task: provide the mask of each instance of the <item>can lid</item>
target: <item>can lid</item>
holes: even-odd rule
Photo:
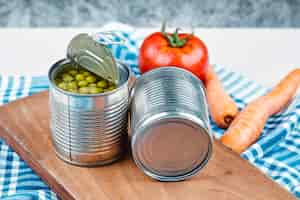
[[[204,166],[205,166],[211,155],[212,149],[212,139],[208,133],[207,129],[192,121],[180,118],[173,118],[167,119],[156,120],[152,123],[147,125],[141,132],[137,133],[133,143],[133,153],[135,161],[140,168],[142,168],[145,173],[155,179],[162,181],[176,181],[183,180],[193,175],[197,172]]]
[[[115,60],[112,55],[111,51],[103,44],[94,40],[92,36],[87,34],[83,33],[75,36],[70,42],[67,49],[67,57],[74,61],[76,63],[99,76],[105,79],[117,84],[119,77],[119,72]]]

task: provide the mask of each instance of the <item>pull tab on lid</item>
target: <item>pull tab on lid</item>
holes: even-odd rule
[[[70,42],[67,49],[67,57],[74,61],[76,63],[99,76],[116,84],[118,83],[119,76],[119,72],[115,61],[109,49],[104,45],[96,41],[90,36],[84,33],[75,36]]]

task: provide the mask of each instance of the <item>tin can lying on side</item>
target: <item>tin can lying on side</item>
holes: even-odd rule
[[[155,179],[162,181],[176,181],[183,180],[196,174],[209,160],[212,152],[212,136],[210,131],[209,122],[208,108],[205,95],[204,87],[201,81],[190,72],[174,67],[162,67],[151,71],[145,74],[138,79],[135,84],[131,108],[131,120],[132,138],[131,143],[133,158],[138,167],[146,174]]]
[[[74,63],[68,59],[64,59],[54,64],[51,68],[48,75],[50,82],[50,98],[51,120],[50,124],[52,133],[52,139],[58,156],[69,163],[86,166],[101,165],[110,163],[118,159],[125,152],[127,144],[127,115],[129,104],[129,86],[131,77],[131,73],[128,67],[122,64],[118,63],[119,76],[118,85],[115,90],[108,92],[96,94],[78,94],[65,91],[57,87],[54,81],[57,74]]]

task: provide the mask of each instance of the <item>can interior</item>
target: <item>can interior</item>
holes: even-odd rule
[[[117,62],[117,66],[119,71],[119,76],[117,88],[111,91],[101,93],[97,94],[82,94],[69,92],[58,88],[54,82],[54,80],[58,73],[62,72],[65,68],[69,67],[75,64],[74,62],[69,59],[64,59],[59,61],[53,65],[49,72],[49,78],[52,85],[53,86],[57,89],[65,93],[82,96],[94,96],[101,95],[109,93],[111,93],[118,90],[118,88],[122,87],[124,85],[128,82],[130,76],[130,72],[129,70],[124,64],[120,63]]]
[[[211,153],[211,148],[212,146],[210,137],[206,130],[195,123],[180,118],[176,119],[170,119],[160,120],[149,125],[142,132],[137,134],[139,136],[134,140],[139,142],[134,142],[135,148],[134,152],[137,164],[144,169],[144,172],[157,179],[171,181],[181,180],[193,174],[204,166],[209,158]]]

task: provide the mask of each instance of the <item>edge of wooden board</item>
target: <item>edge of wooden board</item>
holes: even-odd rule
[[[75,200],[75,197],[62,185],[57,182],[56,178],[49,173],[39,162],[34,159],[29,149],[25,148],[22,144],[23,143],[17,139],[14,135],[15,135],[13,131],[2,126],[0,126],[0,138],[2,138],[28,165],[40,176],[42,180],[46,182],[50,187],[60,198],[64,199],[68,199]],[[220,148],[232,157],[241,161],[248,165],[251,169],[262,175],[263,177],[276,184],[277,187],[282,189],[286,192],[290,194],[291,197],[295,197],[287,190],[281,185],[272,180],[272,179],[256,167],[251,164],[251,163],[221,144],[221,142],[214,138],[214,143],[217,143]],[[1,107],[0,108],[4,108],[17,103],[20,101],[26,101],[31,98],[37,98],[37,96],[47,96],[49,91],[42,91],[44,92],[37,93],[32,95],[12,102]]]
[[[37,161],[35,161],[30,152],[27,148],[24,148],[17,138],[14,137],[15,134],[10,130],[2,127],[1,125],[0,128],[0,137],[27,163],[42,180],[46,182],[49,186],[60,198],[65,199],[75,200],[75,198],[64,187],[56,181],[55,177],[54,177]],[[7,107],[7,106],[18,102],[18,101],[33,97],[39,95],[46,95],[48,91],[44,91],[24,98],[22,99],[17,100],[3,106],[3,107]]]

